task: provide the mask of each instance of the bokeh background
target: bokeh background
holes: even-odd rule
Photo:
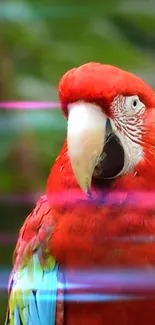
[[[57,86],[59,79],[66,70],[90,61],[97,61],[112,64],[131,71],[142,77],[155,88],[155,0],[146,0],[111,0],[107,1],[89,0],[17,0],[1,0],[0,5],[0,101],[57,101]],[[12,262],[12,255],[18,231],[27,215],[34,205],[38,196],[45,191],[46,181],[50,168],[60,149],[65,138],[66,122],[58,109],[26,110],[7,110],[1,107],[0,112],[0,286],[0,324],[4,323],[6,305],[7,301],[6,286]]]

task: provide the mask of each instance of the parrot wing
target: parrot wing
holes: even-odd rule
[[[51,213],[51,209],[48,204],[47,197],[43,196],[38,202],[31,214],[29,215],[20,231],[20,233],[14,255],[14,267],[11,274],[9,284],[9,302],[5,325],[48,325],[63,324],[63,294],[62,284],[60,280],[62,275],[55,260],[48,251],[48,242],[52,234],[52,229],[53,227]],[[61,303],[59,297],[59,291],[61,296]]]

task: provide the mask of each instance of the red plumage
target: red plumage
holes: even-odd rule
[[[129,73],[115,67],[93,63],[89,63],[77,68],[72,69],[63,76],[59,84],[59,93],[61,106],[66,118],[68,114],[68,104],[79,101],[94,103],[100,106],[105,114],[112,119],[119,118],[118,113],[113,111],[112,102],[118,96],[128,96],[137,95],[144,104],[146,109],[142,115],[137,115],[137,122],[142,118],[142,124],[138,124],[142,131],[142,137],[135,137],[133,142],[141,146],[143,155],[134,169],[116,178],[107,189],[97,190],[92,183],[92,192],[94,200],[89,200],[77,184],[71,165],[66,141],[50,173],[47,184],[47,195],[39,201],[35,209],[25,222],[21,230],[15,253],[15,264],[21,263],[27,246],[26,255],[31,254],[38,242],[45,254],[50,254],[54,257],[65,274],[65,282],[71,284],[72,280],[71,273],[76,276],[83,270],[87,271],[88,275],[99,270],[119,270],[139,267],[151,276],[154,271],[155,261],[155,245],[153,237],[147,241],[137,241],[138,236],[155,236],[155,212],[154,201],[155,179],[155,96],[153,90],[141,79]],[[151,293],[150,297],[144,300],[140,298],[116,301],[95,302],[65,301],[64,308],[64,325],[112,325],[116,324],[123,325],[155,325],[155,298],[154,285],[150,288],[135,287],[132,291],[129,283],[124,287],[117,285],[117,277],[113,287],[110,282],[100,283],[100,287],[94,292],[111,293]],[[62,307],[57,303],[58,321],[62,322]],[[90,290],[80,288],[79,293],[86,293]],[[134,236],[134,241],[121,239]],[[120,131],[124,135],[126,131],[120,127]]]
[[[74,177],[67,152],[67,143],[65,143],[63,148],[51,171],[48,181],[47,190],[48,198],[53,210],[53,216],[55,223],[55,228],[50,243],[51,251],[59,262],[66,268],[66,277],[69,282],[69,270],[87,269],[89,271],[96,268],[106,268],[139,267],[151,271],[155,265],[155,246],[154,242],[145,242],[145,243],[133,242],[112,241],[110,236],[115,236],[119,238],[130,235],[155,235],[155,209],[153,205],[149,208],[139,203],[138,207],[128,205],[128,199],[131,192],[138,190],[146,190],[154,194],[155,184],[155,108],[155,98],[153,90],[139,78],[129,73],[110,66],[102,65],[95,63],[90,63],[66,73],[61,80],[59,86],[60,103],[65,114],[67,117],[67,106],[69,103],[81,100],[89,102],[95,102],[101,106],[107,115],[112,115],[110,108],[110,104],[114,97],[120,94],[129,95],[133,95],[137,94],[147,107],[147,111],[144,117],[146,130],[141,143],[142,143],[144,153],[144,157],[135,168],[136,177],[132,172],[120,177],[114,181],[108,195],[110,200],[111,191],[119,190],[118,199],[122,204],[115,206],[108,205],[108,199],[106,204],[95,204],[91,205],[84,197]],[[65,324],[70,325],[83,324],[96,325],[113,325],[116,323],[120,325],[154,325],[155,321],[155,297],[153,293],[153,298],[143,301],[132,301],[110,302],[102,303],[98,302],[94,303],[70,302],[65,304]],[[78,192],[81,196],[82,202],[76,204],[76,196]],[[68,201],[72,200],[72,205],[60,194],[67,191]],[[60,200],[55,199],[58,195]],[[120,286],[118,292],[122,290]]]
[[[76,68],[75,68],[67,72],[61,79],[59,85],[59,96],[63,111],[67,116],[67,105],[72,102],[83,100],[87,102],[94,102],[98,103],[105,108],[105,104],[109,105],[112,101],[118,94],[127,95],[138,95],[140,99],[147,103],[149,107],[154,107],[155,98],[153,90],[143,80],[132,74],[110,65],[105,65],[97,63],[89,63]]]

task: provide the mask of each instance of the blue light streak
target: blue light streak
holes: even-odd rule
[[[100,270],[77,271],[73,272],[67,270],[67,280],[64,287],[68,290],[79,290],[87,289],[96,290],[100,289],[109,290],[121,288],[121,290],[128,290],[129,291],[145,289],[154,290],[155,288],[155,267],[149,269],[151,270],[146,270],[138,268],[119,268],[121,269],[116,268],[110,269],[104,268]],[[0,272],[0,289],[5,289],[7,286],[10,270],[6,269],[2,269]],[[23,290],[27,290],[32,289],[29,283],[25,283],[25,287],[22,287]],[[51,289],[49,285],[49,290],[52,290],[52,283],[51,285]],[[60,288],[64,286],[60,283]]]

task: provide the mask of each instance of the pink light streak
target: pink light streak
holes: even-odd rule
[[[48,198],[52,203],[57,204],[64,204],[64,202],[67,204],[77,204],[84,203],[92,205],[99,205],[103,206],[105,205],[112,208],[116,206],[116,205],[121,206],[124,201],[124,209],[129,207],[133,208],[142,209],[146,208],[147,209],[155,209],[155,191],[150,192],[146,191],[132,191],[127,193],[122,191],[114,191],[110,193],[106,192],[102,193],[96,192],[92,192],[93,194],[92,199],[88,200],[87,196],[80,190],[72,189],[72,191],[68,191],[63,190],[59,192],[53,193],[50,196],[48,193]],[[22,194],[18,193],[14,194],[0,194],[0,204],[4,203],[11,204],[25,204],[29,203],[35,205],[38,199],[45,194],[38,192],[40,193]]]
[[[13,101],[11,102],[0,102],[0,107],[1,109],[16,110],[29,110],[46,109],[55,109],[60,108],[60,104],[57,102],[42,102],[24,101]]]

